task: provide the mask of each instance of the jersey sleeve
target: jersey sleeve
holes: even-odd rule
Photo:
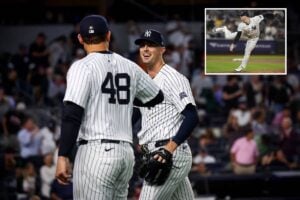
[[[136,97],[141,101],[144,103],[146,103],[150,101],[157,96],[158,93],[160,89],[150,77],[149,75],[148,75],[144,72],[137,66],[136,65],[137,71],[136,69],[137,74],[136,93],[135,97]]]
[[[257,23],[258,24],[259,23],[264,19],[263,15],[258,15],[254,17],[253,18],[256,24]]]
[[[80,62],[75,62],[70,68],[67,74],[67,85],[66,92],[64,98],[64,102],[66,101],[70,101],[84,108],[86,107],[88,99],[90,95],[91,87],[91,74],[87,67],[83,65],[82,66]]]
[[[189,104],[196,105],[194,99],[188,79],[184,77],[178,77],[177,79],[173,79],[167,84],[168,95],[171,101],[175,106],[179,112],[182,112],[186,106],[187,105]]]
[[[238,29],[237,30],[238,32],[243,31],[244,25],[245,24],[241,23],[238,25]]]

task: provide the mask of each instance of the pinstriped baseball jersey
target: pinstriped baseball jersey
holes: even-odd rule
[[[165,64],[153,80],[159,87],[163,92],[165,97],[163,102],[150,109],[146,108],[140,108],[142,116],[142,128],[138,135],[140,144],[144,144],[160,140],[168,139],[176,134],[182,122],[183,117],[180,113],[184,110],[185,106],[190,103],[195,105],[194,99],[193,97],[188,79],[178,72],[173,68],[169,65]]]
[[[132,130],[131,126],[132,104],[135,97],[137,97],[144,103],[149,101],[155,97],[158,93],[159,89],[153,81],[134,63],[126,59],[115,53],[95,53],[88,54],[85,58],[73,63],[67,74],[67,89],[65,94],[64,101],[70,101],[75,103],[84,108],[86,108],[83,117],[78,137],[79,138],[90,141],[92,140],[107,139],[119,140],[132,142]]]
[[[244,36],[248,38],[252,38],[259,37],[260,32],[259,23],[264,19],[263,15],[260,15],[250,18],[250,24],[247,25],[247,24],[243,22],[239,24],[238,29],[238,31],[242,31],[243,35]]]
[[[183,121],[183,117],[180,113],[183,111],[187,104],[195,104],[192,94],[189,82],[184,76],[168,65],[164,65],[156,75],[153,80],[160,88],[164,93],[164,101],[161,103],[150,109],[145,108],[141,108],[142,120],[142,129],[138,135],[140,144],[148,144],[149,151],[152,152],[160,147],[154,147],[155,141],[168,139],[175,135]],[[189,200],[193,199],[193,191],[191,185],[187,176],[191,168],[192,156],[188,143],[184,143],[179,146],[173,154],[173,166],[170,175],[164,184],[160,186],[155,186],[149,185],[145,180],[144,182],[140,197],[141,200],[154,200],[158,199],[173,200]]]

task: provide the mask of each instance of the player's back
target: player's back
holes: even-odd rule
[[[91,53],[82,59],[73,64],[69,71],[73,76],[77,73],[88,73],[88,84],[81,84],[80,80],[73,79],[73,83],[67,83],[70,84],[77,84],[82,89],[89,90],[86,94],[86,105],[80,105],[85,108],[85,110],[79,134],[79,138],[90,140],[95,140],[104,138],[109,139],[122,140],[132,142],[131,125],[132,108],[133,100],[137,92],[148,86],[143,83],[141,73],[144,73],[137,65],[117,54],[109,52],[110,53]]]

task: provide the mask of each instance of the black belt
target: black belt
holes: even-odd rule
[[[106,139],[101,139],[101,143],[113,143],[118,144],[122,141],[118,140],[114,140]],[[89,141],[87,140],[79,140],[78,145],[84,145],[88,144]]]
[[[170,140],[171,139],[166,139],[164,140],[160,140],[155,142],[154,146],[157,147],[163,146],[167,144]],[[141,144],[141,149],[143,154],[148,154],[150,152],[148,146],[148,144],[143,144],[142,146]]]
[[[164,140],[160,140],[155,142],[155,147],[158,147],[166,145],[170,140],[171,139],[166,139]]]

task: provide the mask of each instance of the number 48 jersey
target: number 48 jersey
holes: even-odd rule
[[[131,122],[133,102],[135,96],[144,103],[153,99],[158,94],[159,89],[147,74],[141,70],[141,68],[129,60],[115,53],[107,52],[109,53],[90,53],[84,58],[72,64],[67,74],[67,87],[64,99],[64,102],[70,101],[84,108],[84,113],[80,129],[78,138],[88,140],[111,139],[132,142],[132,131]]]

